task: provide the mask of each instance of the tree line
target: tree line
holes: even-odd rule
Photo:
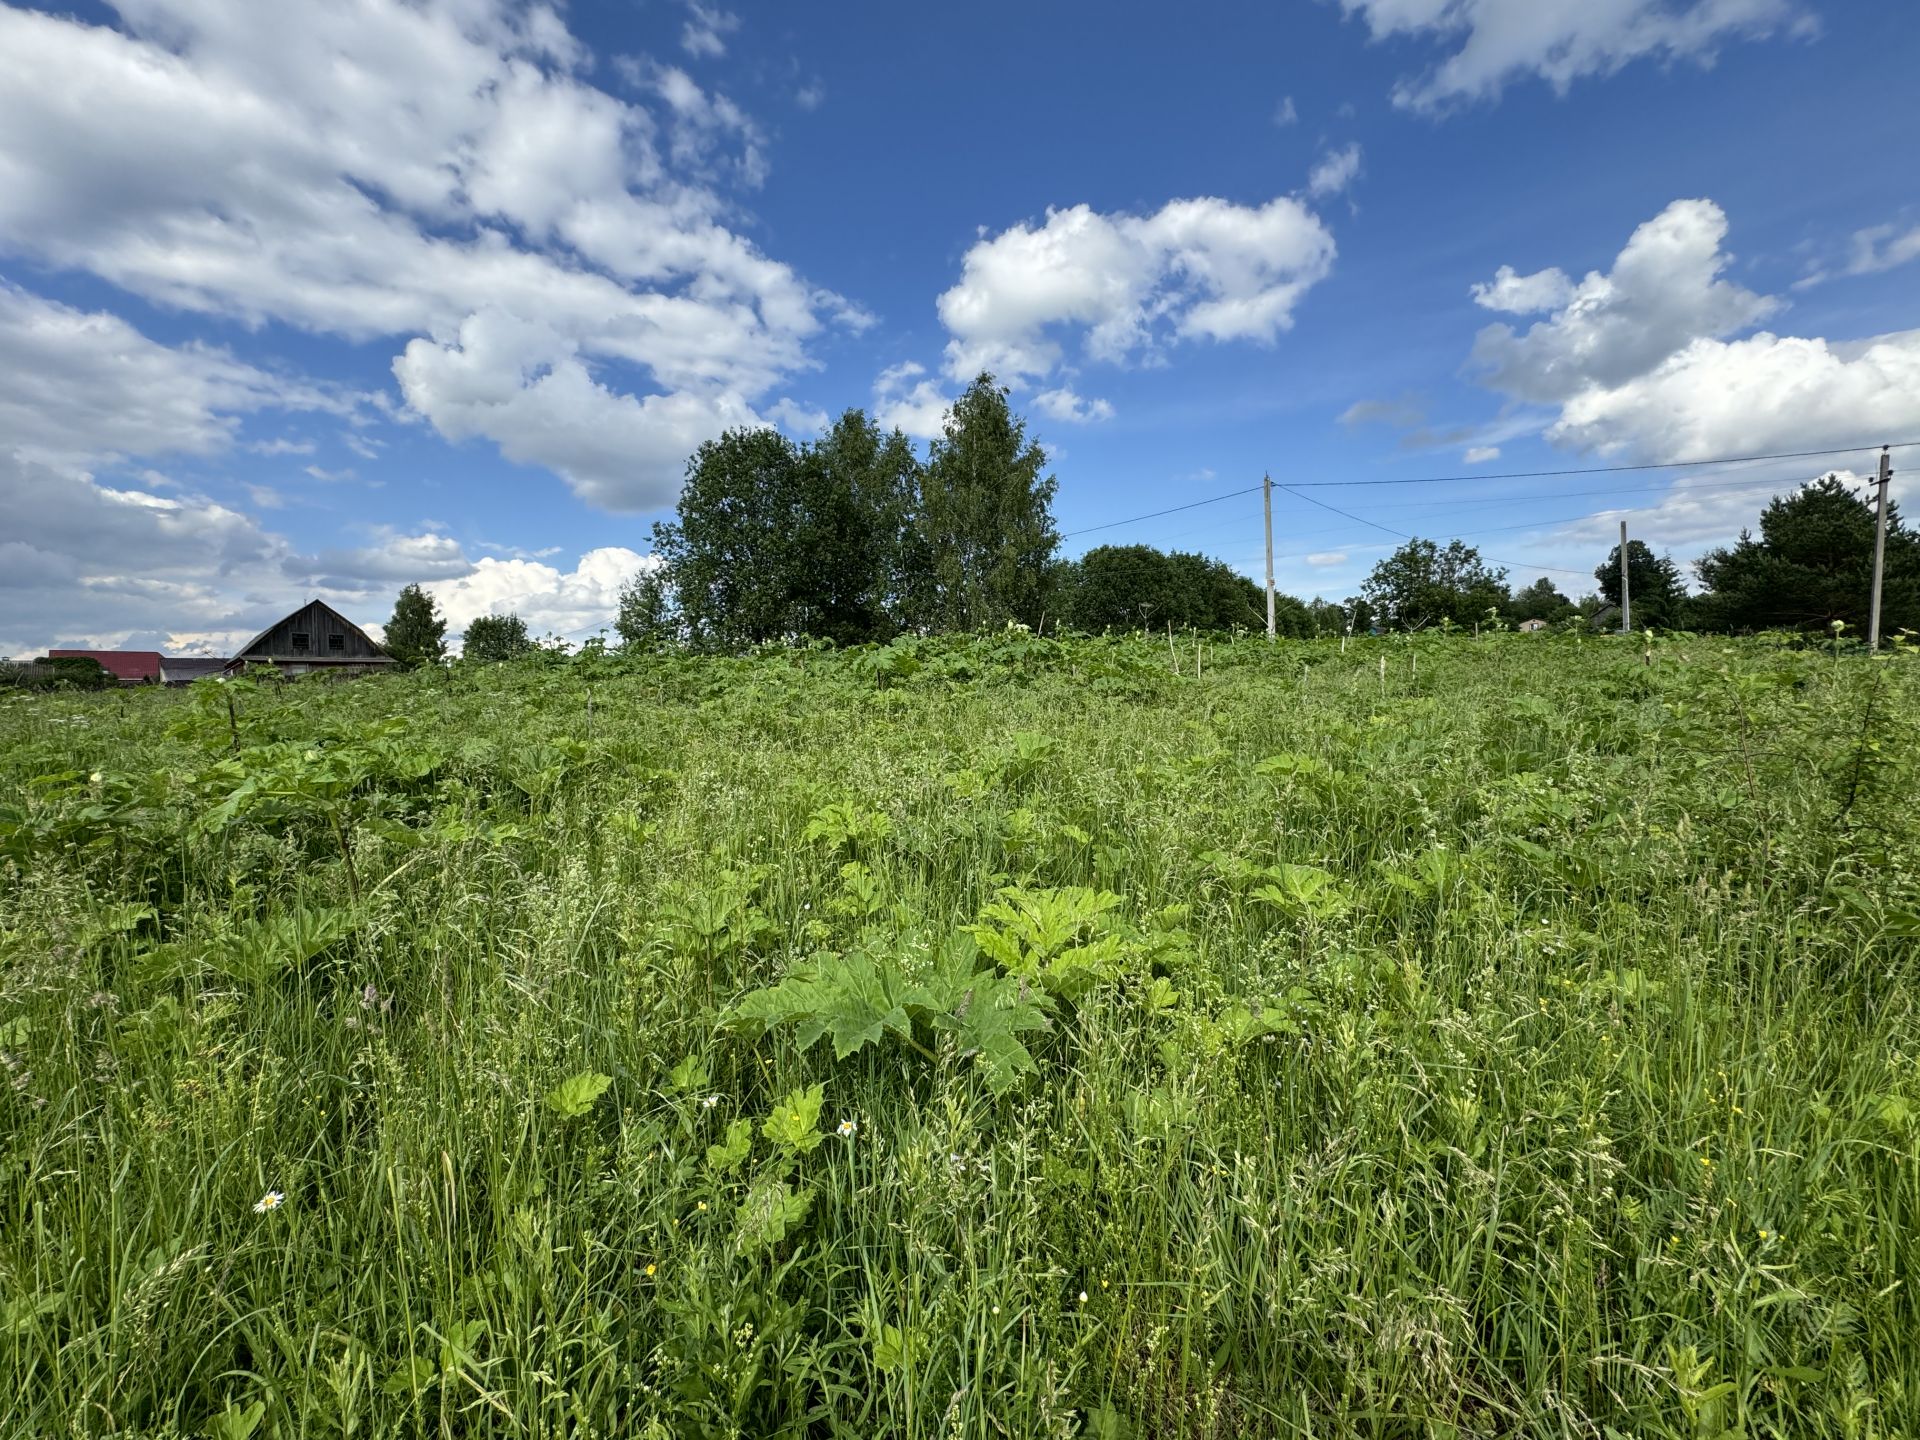
[[[1869,618],[1875,520],[1872,506],[1833,474],[1790,494],[1774,496],[1758,518],[1758,532],[1744,529],[1734,544],[1713,549],[1693,563],[1699,589],[1690,593],[1677,562],[1635,539],[1627,544],[1626,595],[1634,627],[1739,633],[1773,630],[1829,631],[1833,625],[1864,632]],[[1576,602],[1546,577],[1509,592],[1505,570],[1484,560],[1473,546],[1414,539],[1378,564],[1349,608],[1363,614],[1362,623],[1412,629],[1540,620],[1549,624],[1616,623],[1622,599],[1620,549],[1616,543],[1594,572],[1597,588]],[[1882,633],[1920,629],[1920,538],[1903,523],[1897,505],[1889,501],[1884,563]]]
[[[1045,454],[992,376],[983,373],[957,397],[923,459],[901,430],[884,430],[861,409],[848,409],[815,441],[796,441],[771,428],[731,429],[693,453],[673,518],[652,527],[653,565],[622,590],[612,628],[624,649],[731,652],[757,644],[811,638],[842,645],[885,642],[901,635],[998,629],[1012,623],[1052,631],[1261,630],[1267,623],[1264,589],[1219,559],[1136,544],[1097,546],[1076,559],[1062,559]],[[1770,502],[1753,532],[1695,562],[1700,591],[1690,594],[1676,563],[1635,539],[1628,546],[1629,588],[1635,627],[1727,630],[1865,628],[1874,522],[1871,507],[1833,476]],[[1343,602],[1275,596],[1276,632],[1296,639],[1374,629],[1618,623],[1619,547],[1594,570],[1596,589],[1574,600],[1549,577],[1510,589],[1506,571],[1463,542],[1412,539],[1377,564],[1357,593]],[[1883,631],[1920,627],[1920,542],[1890,506]],[[406,664],[436,663],[446,655],[445,623],[429,594],[407,586],[387,627],[387,649]],[[480,617],[464,632],[468,658],[501,661],[542,648],[517,615]]]

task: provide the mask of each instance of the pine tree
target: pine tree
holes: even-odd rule
[[[403,668],[442,664],[446,654],[445,632],[446,622],[433,598],[416,584],[409,584],[401,591],[385,633],[385,648]]]

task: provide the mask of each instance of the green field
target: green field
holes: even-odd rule
[[[1920,1426],[1920,1020],[1915,1013],[1920,673],[1914,660],[1710,639],[1452,637],[1270,645],[1157,643],[1008,636],[730,659],[578,657],[366,680],[0,700],[0,1424],[7,1436],[1688,1436],[1909,1436]]]

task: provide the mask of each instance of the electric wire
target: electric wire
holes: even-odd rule
[[[1877,445],[1867,444],[1828,449],[1666,462],[1565,468],[1550,470],[1332,481],[1298,481],[1275,485],[1304,500],[1312,498],[1298,493],[1301,489],[1341,487],[1457,483],[1696,468],[1828,457],[1883,449],[1893,450],[1920,447],[1920,440]],[[1095,533],[1218,503],[1259,491],[1263,487],[1256,485],[1180,505],[1062,533],[1061,540]],[[1728,486],[1745,485],[1763,486],[1777,481],[1714,482]],[[1634,493],[1630,491],[1600,491],[1592,492],[1560,492],[1569,496],[1581,494]],[[1678,492],[1711,487],[1706,484],[1673,488]]]

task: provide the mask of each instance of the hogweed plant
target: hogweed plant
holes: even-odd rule
[[[1919,671],[1902,636],[1874,658],[1840,639],[1526,636],[1483,630],[1304,642],[1209,638],[1202,673],[1172,674],[1163,638],[919,637],[881,648],[776,647],[744,657],[556,655],[438,675],[13,698],[0,719],[0,1434],[100,1437],[861,1437],[1898,1436],[1920,1433],[1920,985]]]

